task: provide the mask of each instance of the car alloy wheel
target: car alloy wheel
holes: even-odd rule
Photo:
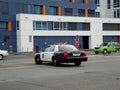
[[[107,52],[107,50],[105,48],[103,51],[103,54],[106,54]]]

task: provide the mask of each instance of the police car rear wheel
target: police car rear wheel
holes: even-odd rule
[[[53,65],[55,66],[59,66],[60,64],[59,60],[58,62],[56,58],[54,58],[53,61]]]

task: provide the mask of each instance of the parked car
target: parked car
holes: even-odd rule
[[[0,59],[1,61],[4,57],[9,55],[7,50],[0,50]]]
[[[48,46],[45,50],[39,53],[36,53],[34,59],[36,64],[42,64],[42,62],[52,62],[53,64],[53,65],[57,66],[61,64],[59,63],[73,63],[77,66],[78,66],[82,63],[80,62],[86,62],[88,59],[87,55],[86,57],[86,53],[85,51],[81,51],[76,48],[76,47],[72,45],[67,45],[69,44],[65,45],[64,44],[62,45],[52,45]]]
[[[117,42],[105,42],[103,43],[99,46],[94,48],[94,49],[95,54],[103,53],[104,54],[114,52],[118,52],[120,49],[120,44]]]

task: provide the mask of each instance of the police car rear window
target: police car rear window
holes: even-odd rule
[[[62,52],[69,51],[73,51],[77,50],[77,48],[71,45],[60,45],[59,47],[59,51]]]

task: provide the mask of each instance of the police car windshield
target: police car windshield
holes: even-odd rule
[[[73,51],[78,50],[75,46],[69,45],[60,45],[59,47],[59,51],[62,52],[69,51]]]

